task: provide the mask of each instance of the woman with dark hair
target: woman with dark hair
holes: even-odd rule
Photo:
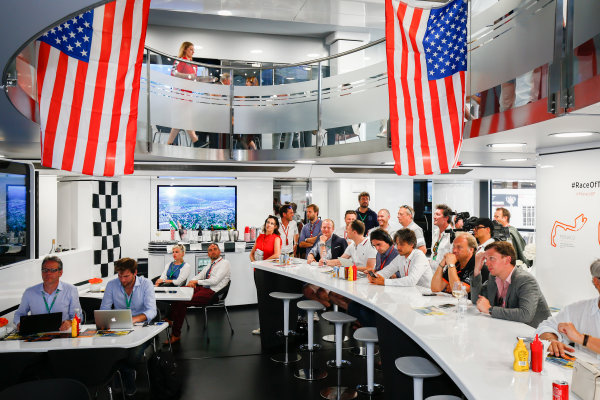
[[[256,261],[272,259],[278,259],[281,253],[281,239],[279,231],[279,222],[276,216],[269,215],[265,221],[262,229],[262,233],[257,237],[254,245],[250,253],[250,257],[251,261]]]

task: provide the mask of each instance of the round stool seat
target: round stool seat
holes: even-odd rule
[[[373,327],[364,327],[356,330],[354,334],[354,338],[359,341],[370,343],[377,343],[378,341],[377,329]]]
[[[303,310],[310,311],[316,311],[321,310],[325,308],[322,304],[317,301],[313,300],[304,300],[298,302],[297,305],[298,308]]]
[[[405,375],[415,378],[427,378],[436,377],[442,375],[442,372],[440,368],[426,358],[413,356],[406,357],[401,357],[396,359],[395,362],[396,368]]]
[[[461,400],[461,398],[453,395],[434,395],[436,396],[431,396],[425,399],[426,400]]]
[[[276,299],[285,300],[294,300],[303,297],[303,294],[299,293],[276,292],[275,292],[272,292],[268,295]]]
[[[331,311],[329,311],[322,314],[321,315],[322,318],[330,322],[335,323],[343,323],[341,324],[350,323],[356,321],[356,318],[345,313],[341,312]]]

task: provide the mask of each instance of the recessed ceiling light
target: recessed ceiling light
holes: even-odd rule
[[[261,54],[263,51],[260,49],[254,49],[250,51],[250,53],[255,54]]]
[[[554,166],[552,165],[539,165],[538,164],[539,168],[544,168],[542,169],[549,168],[554,168]]]
[[[254,67],[261,67],[261,63],[252,63],[251,66]]]
[[[313,164],[317,162],[314,160],[296,160],[295,163],[304,164]]]
[[[559,133],[554,133],[547,135],[549,136],[557,138],[573,138],[588,137],[599,133],[597,132],[563,132]]]
[[[0,158],[5,158],[6,156],[4,154],[0,154]]]
[[[502,161],[509,162],[521,162],[529,160],[526,158],[508,158],[506,159],[502,159]]]
[[[223,16],[231,16],[232,14],[232,12],[228,10],[220,10],[219,12],[218,10],[218,15]]]
[[[482,164],[480,163],[462,163],[458,166],[461,167],[471,167],[482,166]]]
[[[524,143],[491,143],[493,144],[489,144],[485,145],[488,147],[495,148],[507,148],[522,147],[527,145]]]
[[[319,57],[319,54],[317,53],[310,53],[306,55],[309,57]]]
[[[380,163],[383,165],[395,165],[395,161],[389,161],[385,162]]]
[[[285,79],[289,80],[293,80],[296,78],[292,77],[287,77]]]

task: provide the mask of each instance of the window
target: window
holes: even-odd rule
[[[493,181],[491,191],[491,211],[490,215],[493,215],[496,209],[500,207],[506,208],[511,213],[510,224],[520,230],[531,230],[535,229],[535,217],[536,185],[534,181]]]
[[[526,226],[535,226],[535,207],[533,206],[523,206],[522,210],[523,216],[523,225]]]

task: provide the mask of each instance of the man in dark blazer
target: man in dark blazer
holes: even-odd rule
[[[307,262],[318,261],[320,265],[324,265],[324,261],[329,260],[336,259],[342,256],[348,245],[346,240],[334,234],[334,222],[330,219],[325,219],[322,223],[320,235],[311,249],[308,253]],[[326,260],[321,260],[324,255]]]
[[[491,315],[491,317],[525,323],[535,328],[543,321],[551,315],[545,299],[534,277],[527,272],[515,266],[516,262],[516,253],[512,245],[507,242],[493,242],[485,247],[484,256],[479,264],[475,267],[471,288],[471,300],[477,307],[479,311]],[[485,261],[490,274],[488,281],[482,284],[481,270]]]
[[[330,219],[326,219],[322,221],[321,229],[321,233],[313,246],[307,253],[307,264],[317,260],[320,265],[324,265],[325,261],[339,258],[343,255],[348,245],[346,240],[334,234],[334,222]],[[308,299],[318,301],[326,307],[330,307],[329,295],[329,291],[316,285],[310,284],[306,284],[303,289],[304,296]],[[316,318],[317,314],[315,313]]]

